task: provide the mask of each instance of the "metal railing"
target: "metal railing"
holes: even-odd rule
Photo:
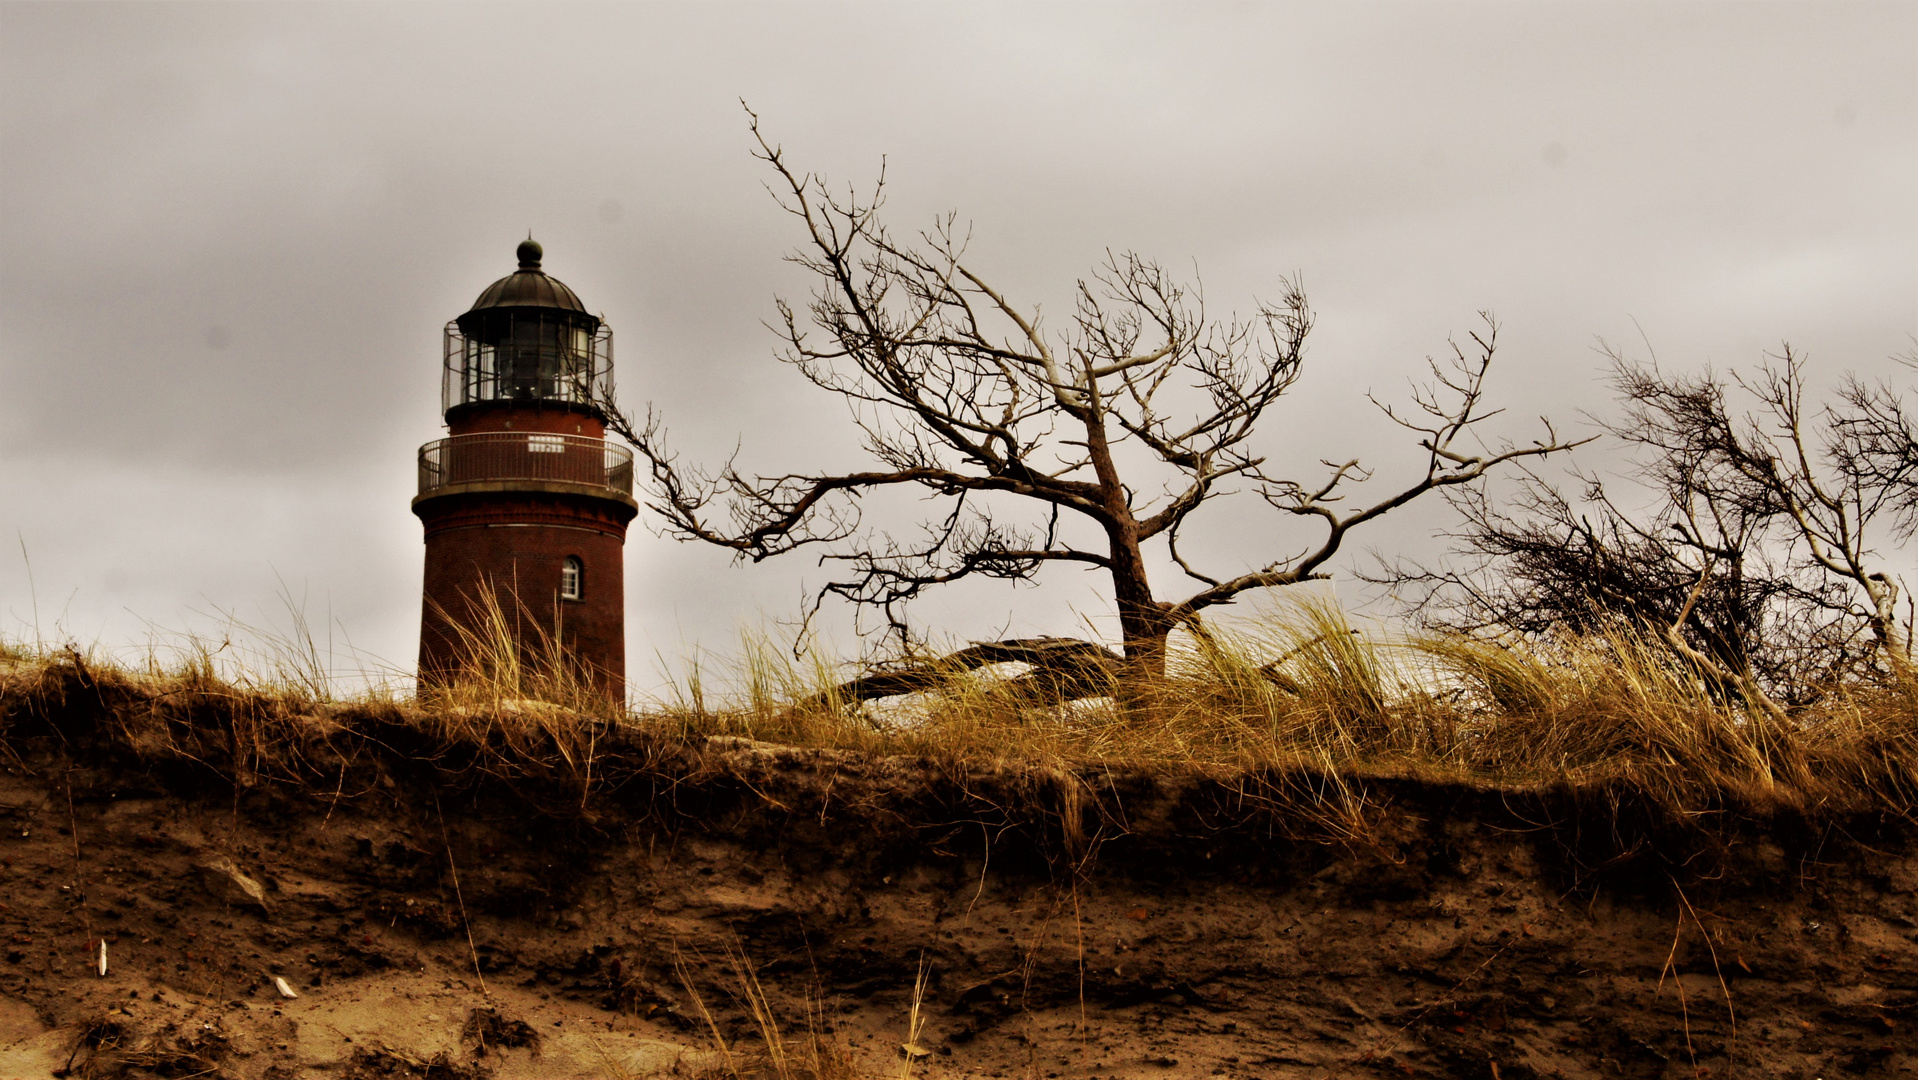
[[[603,488],[630,496],[633,488],[633,455],[630,449],[596,438],[562,434],[502,432],[452,436],[427,443],[418,450],[418,491],[421,496],[451,485],[498,481],[546,481],[571,483]]]

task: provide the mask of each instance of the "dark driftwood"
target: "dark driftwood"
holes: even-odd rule
[[[961,672],[996,663],[1017,662],[1029,664],[1032,669],[1006,682],[1006,689],[1017,697],[1052,703],[1109,695],[1125,659],[1113,649],[1079,639],[1043,637],[977,643],[941,658],[910,662],[868,672],[801,703],[804,709],[844,705],[932,689]]]

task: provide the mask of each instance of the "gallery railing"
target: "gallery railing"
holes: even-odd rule
[[[630,496],[633,488],[633,455],[630,449],[596,438],[560,434],[497,432],[446,437],[421,446],[418,458],[418,491],[423,496],[453,485],[506,481],[548,481],[599,487]]]

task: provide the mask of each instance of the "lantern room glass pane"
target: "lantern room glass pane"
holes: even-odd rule
[[[443,409],[490,401],[550,401],[592,406],[605,399],[611,389],[611,330],[601,321],[582,327],[575,318],[556,312],[517,311],[492,313],[490,318],[472,320],[463,330],[457,322],[447,325],[443,390]]]

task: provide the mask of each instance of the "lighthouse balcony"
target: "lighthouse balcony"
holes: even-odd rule
[[[597,496],[633,505],[633,451],[599,438],[547,433],[493,432],[452,436],[425,443],[418,453],[418,500],[444,495],[492,492],[540,492]]]

